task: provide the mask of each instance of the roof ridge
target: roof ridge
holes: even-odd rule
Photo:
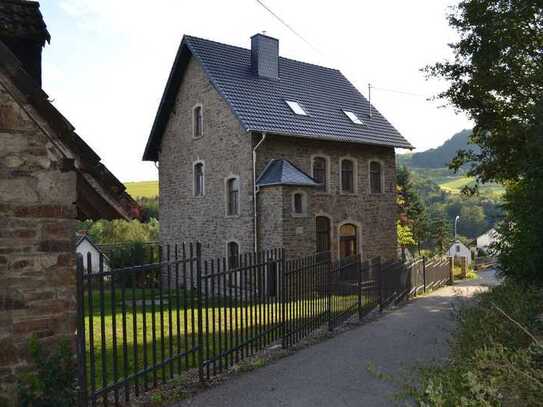
[[[183,34],[183,38],[187,38],[188,40],[193,39],[205,41],[209,42],[242,50],[250,52],[252,49],[240,46],[217,41],[195,36],[187,34]],[[286,57],[279,55],[280,60],[290,61],[310,66],[316,67],[333,71],[340,72],[340,70],[336,68],[333,68],[322,65],[307,62],[296,59]]]

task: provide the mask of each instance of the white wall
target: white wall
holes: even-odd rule
[[[471,264],[472,259],[471,258],[471,253],[470,249],[465,246],[464,244],[457,242],[450,247],[450,248],[448,252],[448,256],[453,257],[465,257],[467,260],[467,264]]]
[[[83,255],[84,262],[83,260],[85,271],[87,271],[87,253],[91,253],[91,262],[92,272],[97,272],[99,269],[99,252],[87,239],[83,239],[76,248],[76,253]],[[109,271],[109,266],[106,260],[104,258],[104,271]]]

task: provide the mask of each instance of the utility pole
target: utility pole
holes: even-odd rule
[[[454,240],[456,243],[457,237],[457,224],[460,218],[461,217],[457,215],[455,218],[454,225]]]

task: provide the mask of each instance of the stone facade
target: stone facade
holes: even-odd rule
[[[159,172],[160,188],[160,237],[162,242],[191,242],[200,241],[202,245],[202,256],[213,257],[225,256],[227,241],[233,240],[238,242],[241,253],[253,250],[252,155],[250,135],[243,131],[239,123],[224,100],[210,83],[197,60],[191,57],[178,93],[174,110],[171,115],[161,143]],[[233,175],[240,178],[240,215],[231,217],[226,216],[226,180]],[[203,196],[195,197],[193,193],[193,167],[196,162],[204,163],[205,188]],[[202,104],[203,116],[203,137],[193,139],[192,110],[198,104]]]
[[[386,259],[395,259],[397,254],[396,219],[397,215],[396,194],[395,154],[393,148],[299,138],[270,135],[258,149],[257,160],[257,174],[263,170],[267,162],[272,159],[287,159],[308,174],[312,175],[312,161],[315,156],[327,158],[328,166],[328,191],[320,192],[312,188],[305,188],[307,195],[307,216],[300,218],[292,216],[292,194],[298,190],[292,187],[286,188],[284,192],[287,196],[283,200],[283,218],[287,225],[284,232],[283,244],[288,254],[309,255],[315,252],[315,229],[314,220],[316,216],[327,216],[331,222],[331,249],[334,257],[338,256],[339,228],[342,224],[351,223],[358,227],[358,251],[365,258],[380,256]],[[340,162],[344,157],[355,161],[355,194],[345,194],[340,191]],[[378,194],[369,193],[369,164],[373,159],[383,164],[383,192]]]
[[[252,147],[262,139],[259,134],[252,135],[244,131],[229,107],[207,78],[199,62],[192,57],[186,69],[167,127],[162,139],[159,158],[161,242],[201,241],[203,257],[225,256],[227,241],[238,241],[241,253],[253,250],[254,229]],[[291,258],[315,253],[315,216],[328,216],[331,222],[331,247],[334,257],[338,255],[338,230],[343,223],[351,223],[357,226],[357,248],[364,258],[380,256],[386,259],[397,258],[395,154],[393,148],[280,136],[269,134],[257,150],[256,175],[260,174],[270,159],[288,159],[308,174],[312,174],[312,158],[317,155],[328,158],[329,189],[325,194],[310,187],[273,186],[260,188],[257,199],[259,249],[283,247]],[[226,217],[226,179],[231,176],[240,176],[240,216]],[[351,158],[355,164],[355,194],[342,194],[339,189],[339,167],[341,158]],[[369,193],[369,164],[371,160],[378,160],[383,166],[383,192],[378,194]],[[193,166],[197,161],[205,164],[205,194],[199,198],[193,195]],[[200,103],[203,110],[203,137],[193,139],[192,108]],[[307,210],[303,216],[292,215],[292,195],[300,190],[306,194]]]
[[[0,75],[0,286],[0,405],[15,405],[14,388],[16,374],[28,366],[26,347],[31,336],[35,335],[47,346],[62,337],[72,337],[75,329],[75,269],[74,240],[76,209],[76,173],[61,171],[61,154],[43,130],[44,124],[36,122],[28,113],[33,107],[19,104],[14,97],[17,91],[6,78]]]

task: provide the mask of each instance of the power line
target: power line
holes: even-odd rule
[[[256,2],[260,5],[267,11],[283,25],[290,31],[299,38],[316,52],[322,55],[322,52],[318,49],[310,42],[307,40],[290,25],[283,19],[260,0],[256,0]]]
[[[429,96],[412,92],[411,92],[400,90],[385,88],[383,88],[371,86],[371,90],[372,89],[383,91],[396,93],[411,96],[422,97],[427,99],[430,97]]]
[[[269,7],[261,0],[255,0],[261,6],[276,19],[284,26],[316,52],[322,55],[324,54],[309,41],[305,38],[298,32],[289,24]],[[389,92],[406,95],[407,96],[421,97],[427,99],[431,98],[429,96],[407,91],[385,88],[375,87],[370,85],[368,90],[374,89],[375,90]]]

